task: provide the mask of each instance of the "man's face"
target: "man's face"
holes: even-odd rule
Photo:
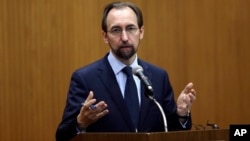
[[[107,20],[107,33],[103,31],[103,38],[105,43],[109,44],[110,47],[113,54],[119,59],[123,61],[133,60],[135,57],[136,52],[139,46],[140,41],[143,37],[144,31],[143,26],[140,30],[137,22],[137,18],[133,10],[128,7],[124,7],[126,8],[118,9],[113,9],[108,13]]]

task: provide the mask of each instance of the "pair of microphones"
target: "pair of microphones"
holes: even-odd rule
[[[165,132],[168,132],[167,126],[167,122],[166,117],[164,111],[162,107],[157,101],[154,97],[154,92],[153,87],[151,82],[145,74],[144,76],[143,69],[142,67],[138,65],[139,66],[137,66],[133,68],[132,67],[133,74],[137,76],[143,83],[146,86],[145,93],[144,93],[146,97],[153,101],[157,106],[159,109],[162,115],[162,117],[163,119]]]

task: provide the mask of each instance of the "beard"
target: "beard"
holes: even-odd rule
[[[136,51],[133,45],[123,45],[119,46],[117,50],[116,50],[112,48],[113,53],[119,58],[125,60],[129,60],[136,52]]]

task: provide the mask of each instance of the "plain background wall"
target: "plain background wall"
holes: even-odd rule
[[[109,48],[102,40],[100,24],[103,8],[110,0],[0,0],[0,141],[46,141],[55,140],[55,131],[61,119],[71,75],[74,70],[90,63],[102,57],[108,52]],[[169,73],[176,97],[188,82],[193,82],[197,91],[197,100],[194,104],[192,110],[193,121],[195,125],[201,124],[205,126],[207,122],[216,123],[222,128],[229,128],[229,124],[237,124],[250,123],[249,96],[250,89],[249,85],[250,79],[249,71],[250,67],[250,0],[156,0],[152,1],[134,0],[144,13],[145,36],[141,43],[139,51],[139,57],[166,69]]]

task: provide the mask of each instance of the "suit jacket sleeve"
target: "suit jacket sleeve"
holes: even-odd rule
[[[66,141],[70,140],[70,138],[74,137],[77,133],[77,123],[76,118],[80,111],[81,105],[81,104],[85,99],[87,97],[82,94],[87,93],[83,91],[87,89],[83,89],[84,80],[81,80],[81,77],[76,72],[72,75],[71,79],[70,86],[67,97],[66,105],[64,111],[64,112],[61,123],[59,125],[56,132],[56,140],[59,141]]]

